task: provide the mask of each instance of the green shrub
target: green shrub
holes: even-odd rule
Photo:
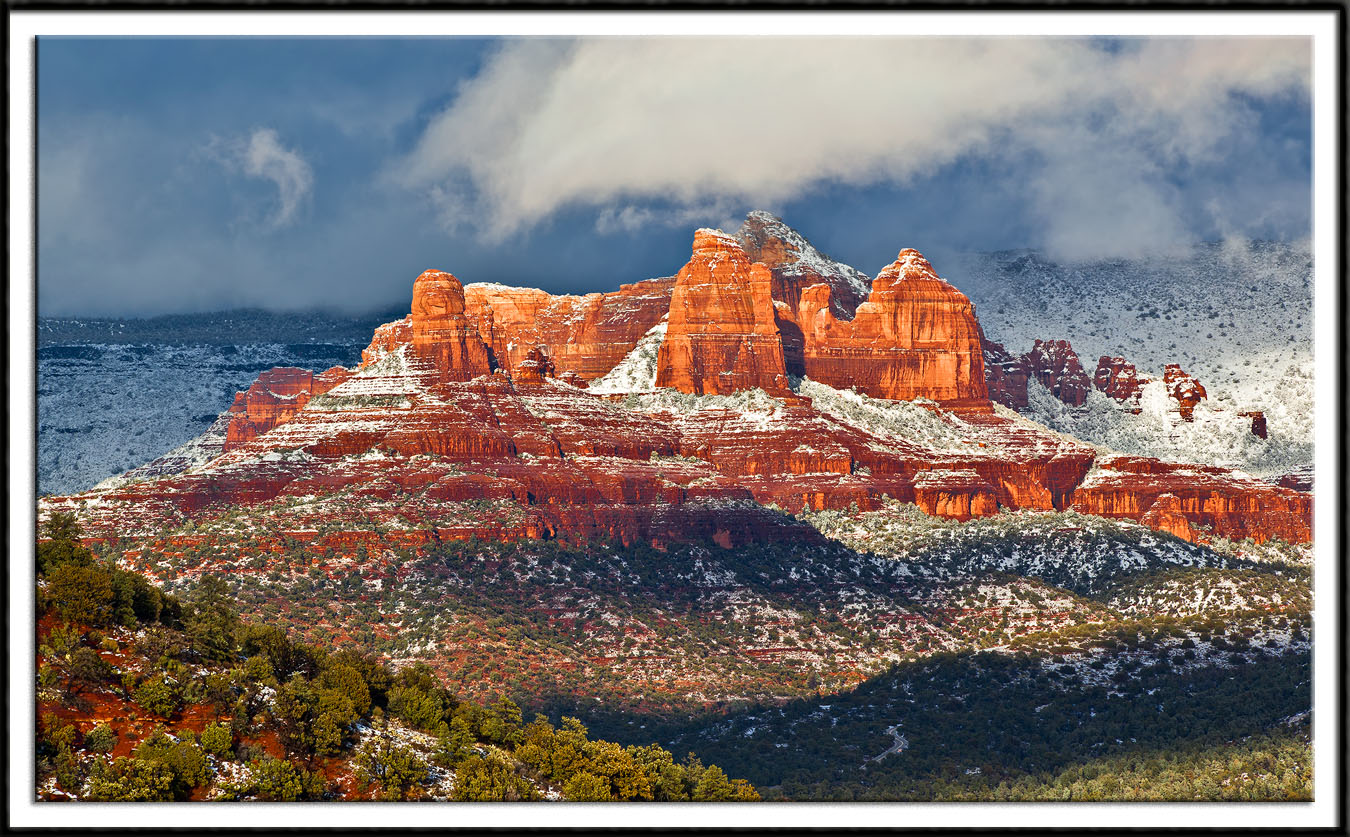
[[[250,763],[250,791],[261,800],[270,801],[290,802],[305,798],[313,798],[321,792],[322,780],[320,776],[298,767],[288,761],[267,757]]]
[[[161,675],[157,675],[142,682],[135,690],[133,700],[139,705],[154,714],[166,718],[171,717],[178,709],[180,705],[180,695],[177,686]]]
[[[611,801],[615,799],[610,792],[610,782],[585,770],[574,775],[563,787],[563,794],[569,801],[592,802]]]
[[[95,801],[171,801],[174,797],[174,773],[170,766],[160,761],[135,758],[119,757],[111,766],[100,759],[95,761],[87,787],[86,798]]]
[[[80,647],[72,653],[67,673],[77,686],[87,688],[98,688],[113,680],[115,676],[113,669],[96,651],[87,647]]]
[[[462,762],[456,772],[456,779],[453,797],[456,801],[516,801],[537,799],[537,795],[530,783],[516,774],[510,765],[495,757],[484,758],[475,756]]]
[[[412,750],[385,739],[375,739],[367,743],[356,757],[357,775],[363,786],[378,785],[384,800],[406,800],[420,795],[420,788],[427,776],[427,766]]]
[[[107,724],[99,724],[84,735],[84,747],[94,753],[109,753],[115,748],[119,738]]]
[[[230,757],[233,744],[233,737],[230,728],[220,723],[205,726],[200,737],[201,746],[206,752],[221,758]]]

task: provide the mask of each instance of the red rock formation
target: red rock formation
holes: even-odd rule
[[[1142,386],[1149,382],[1149,378],[1141,378],[1137,373],[1136,367],[1121,357],[1101,356],[1093,380],[1094,387],[1119,402],[1129,405],[1128,411],[1137,415],[1142,411],[1139,405]]]
[[[818,363],[812,378],[839,386],[855,385],[882,398],[934,398],[954,406],[985,405],[957,413],[802,388],[816,400],[792,394],[786,386],[781,326],[791,312],[771,299],[770,269],[751,262],[731,236],[700,230],[693,257],[676,280],[657,382],[690,392],[723,393],[759,386],[777,397],[753,395],[738,409],[660,394],[628,400],[599,396],[553,376],[556,359],[544,344],[527,347],[510,369],[490,370],[489,349],[466,317],[460,285],[448,274],[430,271],[417,279],[411,316],[378,329],[355,374],[337,368],[316,377],[302,370],[273,370],[236,400],[238,426],[229,449],[195,471],[111,486],[89,494],[80,518],[94,537],[136,536],[254,506],[263,514],[322,508],[309,527],[337,531],[387,522],[399,533],[379,535],[381,544],[409,538],[615,537],[625,542],[709,538],[725,545],[803,534],[759,502],[790,510],[876,508],[888,498],[917,503],[930,513],[964,519],[1006,509],[1065,509],[1140,521],[1183,537],[1274,537],[1306,542],[1311,532],[1311,496],[1224,470],[1118,456],[1089,474],[1097,454],[1084,444],[993,413],[985,396],[982,340],[969,302],[912,250],[883,272],[852,321],[839,321],[829,309],[830,286],[804,288],[795,320],[803,324],[803,364]],[[1074,383],[1071,349],[1037,343],[1040,356],[1059,382]],[[79,498],[43,500],[48,508],[81,508]],[[917,435],[886,430],[895,426],[927,427]]]
[[[1185,512],[1182,502],[1175,494],[1165,493],[1157,496],[1147,511],[1139,518],[1140,522],[1156,530],[1167,532],[1187,541],[1194,542],[1200,538],[1202,534],[1191,523]]]
[[[988,341],[981,330],[979,335],[983,353],[986,386],[990,400],[1018,411],[1025,410],[1029,406],[1027,388],[1030,372],[1029,364],[1024,357],[1013,357],[1001,343]]]
[[[521,385],[535,385],[542,384],[545,378],[552,378],[557,377],[555,366],[542,347],[535,347],[529,351],[521,362],[516,365],[511,377],[514,384]]]
[[[870,281],[866,275],[852,267],[834,261],[817,250],[798,232],[767,212],[753,211],[734,235],[751,261],[761,263],[769,268],[772,274],[771,295],[775,301],[784,303],[790,318],[795,316],[803,289],[821,283],[830,287],[831,312],[841,319],[851,319],[858,305],[866,300]]]
[[[371,343],[363,352],[360,368],[365,368],[376,363],[403,346],[410,345],[412,341],[412,330],[408,316],[399,320],[379,326],[373,334]]]
[[[629,353],[641,338],[667,314],[675,280],[673,276],[624,285],[616,292],[555,296],[541,290],[474,283],[464,288],[466,316],[474,323],[482,340],[491,347],[497,364],[512,371],[532,348],[542,346],[561,373],[573,372],[588,382],[605,374]]]
[[[852,321],[839,321],[830,310],[831,288],[820,284],[803,290],[796,319],[803,332],[805,375],[837,388],[854,388],[874,397],[904,400],[927,398],[951,408],[989,409],[979,330],[971,303],[960,291],[937,276],[929,262],[916,250],[906,249],[874,280],[868,301],[859,305]]]
[[[557,376],[559,380],[563,381],[573,386],[584,389],[589,387],[589,382],[585,379],[575,372],[569,371],[565,371]]]
[[[1263,439],[1268,438],[1267,422],[1263,411],[1243,411],[1238,413],[1239,417],[1251,418],[1251,433],[1256,436]]]
[[[1305,542],[1311,539],[1311,496],[1254,479],[1242,473],[1216,467],[1168,463],[1157,460],[1124,456],[1098,461],[1099,468],[1073,491],[1073,508],[1089,514],[1137,520],[1169,531],[1193,541],[1206,534],[1232,539],[1252,538],[1260,543],[1275,536],[1293,542]],[[1178,518],[1185,518],[1191,533],[1181,527]]]
[[[229,412],[223,451],[234,449],[292,418],[315,396],[326,392],[351,376],[352,372],[342,367],[333,367],[317,376],[309,370],[289,367],[278,367],[262,373],[246,391],[237,393]]]
[[[1024,356],[1032,376],[1063,402],[1071,406],[1081,406],[1085,403],[1092,384],[1082,367],[1079,359],[1067,340],[1036,340],[1032,350]]]
[[[921,472],[915,479],[915,503],[928,515],[964,520],[996,514],[998,509],[995,489],[974,470],[936,470]]]
[[[1313,489],[1313,470],[1309,468],[1280,475],[1272,481],[1281,487],[1301,492],[1310,493]]]
[[[480,338],[477,331],[464,315],[465,305],[462,285],[452,274],[436,270],[428,270],[419,275],[414,283],[412,306],[408,320],[411,332],[411,353],[433,366],[439,381],[466,381],[482,375],[490,374],[493,368],[487,347]]]
[[[1164,380],[1170,397],[1178,403],[1178,410],[1183,420],[1188,421],[1193,421],[1193,409],[1201,400],[1205,399],[1207,394],[1204,388],[1196,378],[1184,372],[1178,364],[1167,364],[1164,369]]]
[[[783,346],[770,293],[771,275],[766,266],[750,262],[736,239],[719,231],[703,229],[696,231],[691,260],[678,274],[671,300],[667,332],[658,354],[656,385],[698,394],[725,394],[757,387],[775,395],[790,393],[784,363]]]

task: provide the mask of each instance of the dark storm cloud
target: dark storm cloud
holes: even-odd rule
[[[1225,236],[1304,237],[1309,231],[1309,49],[1306,41],[1272,40],[857,40],[799,42],[623,41],[315,40],[67,40],[39,43],[39,313],[141,315],[235,307],[374,309],[407,303],[413,276],[434,265],[470,281],[497,281],[561,291],[590,291],[679,269],[695,226],[734,224],[751,207],[778,212],[830,254],[874,273],[906,245],[931,253],[1036,246],[1066,260],[1123,255]]]

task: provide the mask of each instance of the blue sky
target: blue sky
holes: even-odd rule
[[[1226,237],[1302,239],[1310,230],[1310,48],[1300,39],[1141,39],[1105,42],[1082,39],[604,39],[40,39],[38,50],[39,314],[131,316],[235,308],[381,310],[406,305],[416,273],[431,266],[449,270],[466,282],[493,281],[582,293],[677,271],[687,258],[694,227],[735,225],[750,208],[778,213],[827,253],[874,275],[904,247],[923,249],[943,272],[944,253],[1028,247],[1064,260],[1122,257]]]

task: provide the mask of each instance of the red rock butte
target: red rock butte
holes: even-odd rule
[[[803,291],[796,317],[804,336],[804,371],[809,378],[839,388],[854,388],[873,397],[900,400],[930,399],[950,409],[990,410],[979,329],[972,304],[964,294],[938,276],[928,261],[917,250],[905,249],[875,278],[867,301],[859,304],[851,321],[839,321],[830,310],[831,288],[819,284]]]
[[[449,273],[430,269],[415,279],[410,315],[377,328],[358,368],[314,373],[291,368],[267,371],[231,405],[220,454],[204,464],[164,462],[140,481],[126,481],[71,498],[45,498],[47,509],[78,508],[90,536],[114,538],[275,503],[311,508],[325,531],[378,527],[360,536],[396,546],[438,538],[617,538],[625,543],[709,538],[724,547],[759,539],[815,537],[773,509],[874,509],[890,499],[915,503],[927,513],[963,520],[1009,510],[1069,509],[1137,521],[1194,541],[1209,537],[1310,539],[1312,495],[1221,469],[1123,457],[1101,461],[1092,447],[991,407],[985,358],[999,361],[999,397],[1026,400],[1026,378],[1035,374],[1072,403],[1093,386],[1066,342],[1040,343],[1018,362],[984,339],[970,302],[915,250],[902,250],[851,313],[832,302],[836,289],[858,289],[860,274],[829,261],[771,216],[759,212],[750,232],[697,231],[690,260],[675,277],[625,285],[614,293],[571,296],[461,282]],[[695,395],[682,402],[657,393],[625,399],[584,387],[623,359],[664,316],[668,325],[656,355],[655,384]],[[1169,368],[1168,386],[1180,403],[1204,392],[1193,379]],[[806,382],[792,389],[785,354],[795,329]],[[1124,363],[1098,368],[1099,388],[1125,387]],[[741,239],[751,235],[777,268],[751,260]],[[794,306],[792,278],[808,274],[828,279],[802,288]],[[742,392],[737,400],[700,398]]]
[[[658,353],[656,385],[696,394],[725,394],[757,387],[777,396],[791,393],[784,363],[782,338],[776,320],[771,288],[772,274],[765,265],[751,262],[735,238],[716,230],[700,229],[695,234],[692,258],[677,274],[671,299],[666,335]]]

